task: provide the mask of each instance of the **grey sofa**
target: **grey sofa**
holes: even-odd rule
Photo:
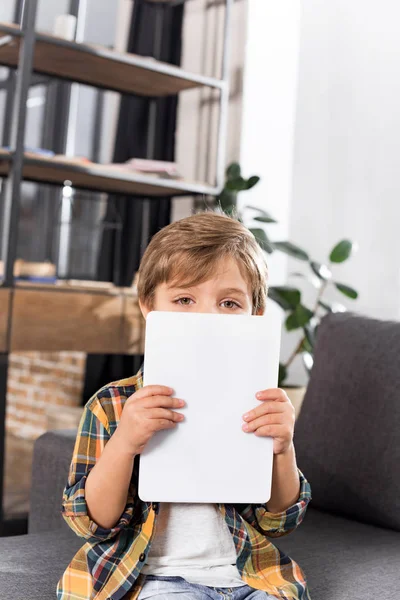
[[[312,499],[303,522],[294,533],[273,540],[280,550],[295,559],[306,573],[312,600],[398,600],[400,596],[400,323],[375,321],[346,313],[327,316],[319,328],[315,363],[303,406],[295,428],[295,443],[298,465],[311,483]],[[66,480],[76,433],[73,429],[46,433],[36,441],[34,451],[32,496],[28,535],[0,539],[0,600],[54,600],[57,582],[66,566],[83,542],[67,527],[60,514],[61,496]]]

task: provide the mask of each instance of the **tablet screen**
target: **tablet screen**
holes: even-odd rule
[[[281,335],[281,311],[270,302],[264,316],[231,315],[152,311],[147,317],[144,368],[144,385],[167,385],[174,390],[173,396],[184,399],[187,404],[177,412],[183,412],[185,418],[172,429],[156,432],[146,446],[140,458],[138,495],[142,500],[153,502],[228,503],[265,503],[270,499],[273,458],[273,439],[242,431],[243,414],[260,404],[255,395],[258,391],[277,386]]]

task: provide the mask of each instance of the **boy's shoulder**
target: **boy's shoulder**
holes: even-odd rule
[[[92,413],[98,417],[107,430],[112,430],[117,425],[121,415],[123,407],[127,399],[139,389],[143,386],[142,372],[141,368],[137,374],[126,378],[108,383],[98,390],[88,401],[85,407]]]

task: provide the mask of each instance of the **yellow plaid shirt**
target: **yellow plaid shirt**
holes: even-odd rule
[[[85,497],[85,485],[89,473],[101,455],[105,445],[116,430],[125,402],[135,391],[143,386],[142,369],[136,376],[106,385],[89,400],[84,408],[79,425],[67,482],[63,495],[62,514],[66,522],[85,543],[73,558],[57,585],[57,600],[136,600],[145,579],[141,573],[150,545],[159,508],[157,503],[142,502],[137,495],[139,455],[135,460],[125,508],[117,524],[112,529],[104,529],[89,518]],[[300,494],[296,503],[283,512],[275,514],[268,512],[265,505],[217,504],[232,535],[237,553],[237,567],[245,584],[283,600],[310,600],[305,575],[297,563],[274,546],[268,538],[275,538],[286,535],[297,528],[303,519],[311,496],[311,487],[299,469]]]

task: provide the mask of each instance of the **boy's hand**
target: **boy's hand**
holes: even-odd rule
[[[273,454],[281,454],[287,451],[291,446],[294,434],[295,414],[295,410],[287,395],[282,389],[276,388],[272,388],[257,393],[255,397],[263,403],[242,416],[245,422],[242,427],[244,431],[253,432],[258,436],[274,437],[273,448]]]
[[[120,421],[114,434],[120,442],[124,452],[128,451],[133,456],[142,452],[146,444],[156,431],[174,428],[178,422],[182,421],[184,417],[181,413],[174,412],[173,408],[182,408],[186,403],[182,400],[171,397],[173,392],[171,388],[165,386],[151,385],[140,389],[127,399],[123,408]]]

